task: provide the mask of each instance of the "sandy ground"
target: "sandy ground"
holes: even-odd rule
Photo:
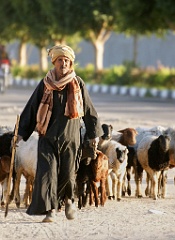
[[[164,199],[153,200],[145,196],[144,192],[145,186],[145,176],[142,186],[143,196],[141,199],[135,198],[135,184],[132,175],[132,195],[123,197],[120,202],[107,200],[105,206],[96,208],[93,206],[88,206],[85,208],[77,211],[77,218],[74,220],[67,220],[64,213],[64,209],[60,212],[56,212],[55,223],[42,223],[43,216],[28,216],[23,204],[18,210],[14,204],[10,204],[8,214],[6,218],[4,216],[4,209],[0,209],[0,240],[22,239],[24,240],[39,239],[49,239],[53,240],[57,239],[64,240],[119,240],[124,239],[131,240],[151,240],[155,239],[164,240],[175,240],[175,189],[174,182],[175,170],[171,169],[168,174],[167,193],[167,197]],[[102,122],[110,123],[117,129],[128,127],[135,127],[140,126],[151,127],[157,125],[168,126],[173,125],[175,117],[174,108],[174,102],[165,100],[146,101],[143,99],[136,99],[125,97],[100,96],[94,95],[92,98],[95,104]],[[27,90],[23,91],[17,90],[13,91],[9,90],[4,95],[0,95],[0,126],[9,126],[13,127],[16,119],[16,115],[20,113],[31,92]],[[25,183],[24,179],[21,180],[21,199],[23,195]]]

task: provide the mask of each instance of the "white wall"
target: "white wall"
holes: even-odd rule
[[[175,35],[169,33],[163,38],[159,38],[153,35],[150,37],[140,37],[138,43],[138,62],[142,67],[151,66],[155,66],[156,68],[158,62],[161,62],[164,66],[175,67]],[[119,65],[123,63],[123,61],[127,60],[131,61],[133,57],[133,40],[131,37],[127,37],[121,34],[119,35],[112,33],[111,36],[105,45],[104,60],[104,68],[106,68],[115,65]],[[80,43],[79,47],[81,50],[76,56],[76,60],[79,66],[83,67],[90,63],[94,63],[94,50],[92,45],[88,41],[84,41]],[[28,63],[30,64],[34,63],[38,63],[39,60],[38,49],[32,45],[28,45]],[[9,44],[7,48],[10,58],[17,59],[17,49],[18,43]]]

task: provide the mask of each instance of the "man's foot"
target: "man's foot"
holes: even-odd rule
[[[76,216],[77,210],[74,202],[70,199],[66,199],[65,208],[65,212],[66,218],[70,220],[75,218]]]
[[[54,221],[55,213],[53,210],[51,210],[49,211],[48,212],[46,215],[46,216],[42,221],[42,222],[46,222],[44,223],[49,222],[53,222]]]

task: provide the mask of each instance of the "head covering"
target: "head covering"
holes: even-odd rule
[[[51,58],[52,63],[54,63],[56,59],[60,56],[64,56],[69,58],[73,63],[75,59],[75,55],[73,49],[66,45],[57,45],[59,46],[54,46],[46,51],[48,51],[48,54]]]

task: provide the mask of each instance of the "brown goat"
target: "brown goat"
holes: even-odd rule
[[[128,146],[132,146],[136,144],[136,137],[138,133],[137,132],[134,128],[126,128],[122,130],[117,131],[121,133],[122,133],[122,134],[118,141],[119,142],[123,145]]]
[[[8,131],[10,132],[5,132],[4,134],[0,135],[0,157],[4,159],[4,156],[5,158],[8,162],[10,158],[11,160],[11,141],[14,135],[12,131]],[[10,201],[12,201],[14,197],[14,195],[15,187],[14,189],[15,183],[16,173],[14,169],[13,168],[12,179],[12,187],[10,195]],[[6,192],[7,184],[8,179],[6,177],[1,184],[2,186],[3,184],[3,192]],[[3,196],[3,200],[1,201],[1,205],[4,205],[4,201],[6,196]],[[8,161],[7,159],[8,157]]]
[[[131,176],[131,167],[134,166],[135,151],[134,148],[132,148],[136,143],[136,137],[138,134],[138,132],[133,128],[126,128],[118,131],[118,132],[123,134],[117,136],[116,140],[123,145],[128,147],[128,152],[129,150],[128,157],[128,163],[126,167],[126,173],[123,180],[122,189],[122,194],[124,197],[126,190],[129,196],[132,194],[131,193],[131,186],[130,182]],[[127,179],[127,187],[126,184],[126,177]],[[114,139],[116,137],[115,135]]]
[[[4,206],[5,205],[6,191],[7,190],[5,186],[5,184],[7,185],[8,178],[10,169],[11,159],[9,156],[3,155],[4,156],[0,157],[0,182],[2,186],[2,193],[1,202],[1,206]]]
[[[84,158],[81,160],[77,174],[76,180],[77,184],[78,205],[78,208],[81,209],[81,207],[85,207],[87,202],[87,198],[89,194],[90,195],[89,200],[89,205],[93,204],[95,199],[95,204],[96,208],[100,204],[104,206],[106,199],[106,181],[108,173],[108,158],[102,152],[97,150],[96,155],[97,155],[95,159],[89,158],[91,157]],[[99,201],[99,192],[100,194],[100,202]]]
[[[107,197],[106,196],[106,182],[108,174],[108,157],[100,151],[97,151],[97,157],[95,160],[91,160],[91,165],[92,169],[93,177],[90,182],[90,205],[94,204],[93,203],[93,195],[94,193],[95,205],[97,208],[99,204],[99,202],[98,197],[100,192],[100,205],[103,206],[104,206]],[[98,190],[97,183],[100,182],[99,192]]]
[[[7,176],[8,178],[8,175],[10,170],[11,158],[9,156],[3,155],[5,156],[0,157],[0,183],[4,181]]]

